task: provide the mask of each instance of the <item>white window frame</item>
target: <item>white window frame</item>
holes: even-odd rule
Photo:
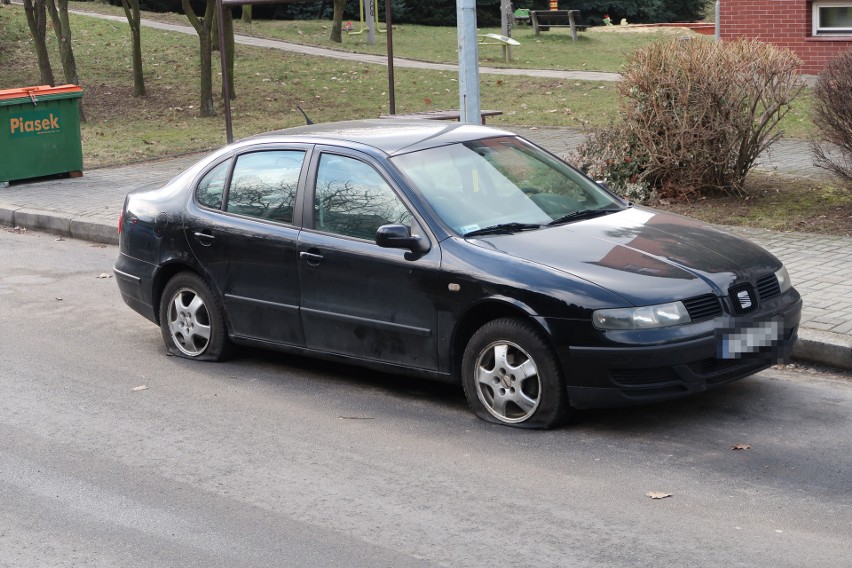
[[[843,7],[852,8],[852,1],[846,0],[815,0],[812,5],[812,34],[814,37],[821,36],[852,36],[852,27],[840,28],[820,27],[820,8],[835,7]]]

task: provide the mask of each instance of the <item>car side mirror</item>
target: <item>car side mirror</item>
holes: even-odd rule
[[[385,248],[392,248],[407,249],[412,252],[422,254],[428,252],[431,248],[428,240],[418,235],[411,235],[409,227],[397,224],[392,224],[380,226],[377,231],[375,241],[378,246]]]

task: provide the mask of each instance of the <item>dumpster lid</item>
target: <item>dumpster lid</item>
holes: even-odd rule
[[[80,92],[83,90],[78,85],[66,84],[54,87],[47,85],[0,90],[0,101],[21,98],[28,98],[34,101],[41,96]]]

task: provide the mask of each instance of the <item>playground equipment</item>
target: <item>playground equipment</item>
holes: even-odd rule
[[[365,5],[364,0],[359,0],[360,14],[360,29],[356,31],[345,30],[348,35],[358,35],[363,33],[369,29],[364,25],[367,21],[365,15]],[[376,9],[377,5],[376,0],[368,0],[371,6],[373,19],[375,23],[375,30],[381,33],[386,33],[387,30],[379,28],[378,10]]]

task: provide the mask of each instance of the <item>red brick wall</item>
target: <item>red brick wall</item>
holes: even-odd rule
[[[852,37],[840,38],[812,37],[812,0],[721,0],[719,24],[721,39],[732,39],[744,37],[752,38],[790,48],[803,60],[802,72],[806,74],[818,74],[828,60],[843,52],[852,48]]]

